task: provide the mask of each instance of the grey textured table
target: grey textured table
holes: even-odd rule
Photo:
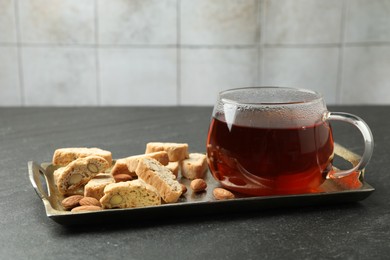
[[[1,214],[0,249],[1,259],[122,259],[306,259],[338,258],[343,259],[388,259],[390,255],[390,186],[389,164],[390,148],[390,106],[329,107],[331,111],[342,111],[354,113],[362,117],[371,126],[376,144],[373,158],[366,171],[366,181],[377,189],[369,198],[360,202],[337,205],[265,210],[243,214],[239,212],[227,215],[207,215],[194,217],[165,219],[157,221],[142,221],[135,223],[114,223],[102,226],[64,227],[46,217],[42,202],[35,193],[27,176],[27,162],[31,160],[39,162],[50,160],[55,149],[60,147],[83,146],[96,146],[112,151],[115,158],[143,152],[147,141],[173,141],[189,143],[192,151],[205,151],[206,135],[212,108],[187,107],[125,108],[0,108],[0,210]],[[334,127],[334,133],[338,142],[357,152],[361,152],[363,143],[359,135],[353,128],[336,123]]]

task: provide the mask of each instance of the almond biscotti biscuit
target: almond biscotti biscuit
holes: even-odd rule
[[[57,186],[58,178],[60,177],[62,173],[65,168],[66,167],[61,167],[59,168],[53,172],[53,179],[55,186],[56,188]],[[77,189],[75,189],[67,192],[66,194],[67,196],[76,195],[83,195],[84,193],[84,186],[81,186]]]
[[[113,175],[122,174],[128,174],[135,177],[137,176],[135,172],[136,168],[137,168],[139,159],[147,157],[149,158],[153,158],[160,162],[161,164],[166,165],[170,162],[169,161],[168,153],[164,151],[158,151],[160,152],[156,152],[147,154],[136,155],[116,160],[116,161],[111,171],[112,176]]]
[[[183,160],[180,162],[181,174],[184,177],[191,180],[199,178],[203,178],[205,173],[207,169],[207,163],[206,156],[205,154],[197,153],[190,153],[188,159]]]
[[[170,162],[165,166],[175,175],[176,179],[178,177],[179,169],[179,162]]]
[[[140,158],[136,172],[139,178],[156,188],[159,194],[164,201],[168,203],[176,202],[182,194],[182,187],[173,174],[168,168],[164,166],[156,160],[151,158]]]
[[[152,186],[148,184],[143,181],[138,179],[130,181],[110,184],[105,187],[104,192],[104,196],[100,200],[102,207],[106,209],[117,208],[132,208],[148,206],[161,205],[161,199],[156,189]]]
[[[87,148],[83,147],[81,148],[65,148],[57,149],[54,153],[52,161],[53,165],[56,165],[65,166],[71,162],[79,158],[82,158],[93,155],[103,157],[109,164],[110,167],[112,163],[112,153],[109,151],[104,150],[97,148]]]
[[[168,153],[169,161],[173,162],[178,161],[180,161],[186,158],[188,158],[188,144],[184,143],[171,143],[153,142],[149,142],[151,143],[147,143],[145,154],[160,151],[165,151]]]
[[[103,172],[109,168],[109,163],[103,158],[99,156],[90,156],[83,158],[79,158],[73,161],[66,166],[58,169],[59,172],[53,174],[57,176],[57,188],[61,194],[68,194],[73,192],[79,189],[85,184],[99,173]]]
[[[111,174],[103,173],[99,173],[86,184],[84,188],[84,196],[87,197],[91,197],[95,198],[99,200],[103,197],[104,193],[104,189],[108,184],[115,183],[115,181],[112,175]]]

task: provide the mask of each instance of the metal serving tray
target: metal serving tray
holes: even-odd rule
[[[36,192],[43,202],[46,211],[46,215],[58,223],[65,225],[71,225],[103,223],[115,223],[122,220],[128,223],[132,221],[164,218],[226,213],[233,212],[240,212],[262,210],[272,208],[309,206],[342,203],[360,201],[368,197],[375,189],[364,180],[364,171],[339,179],[327,179],[315,192],[302,194],[293,195],[252,197],[247,197],[237,194],[235,199],[218,201],[214,198],[212,193],[213,189],[220,186],[208,172],[205,179],[208,185],[207,190],[201,193],[192,193],[189,187],[190,181],[184,178],[179,177],[179,181],[188,187],[188,191],[182,195],[177,203],[138,208],[120,209],[107,209],[99,211],[74,213],[62,209],[61,202],[63,197],[58,191],[54,183],[53,172],[57,168],[50,163],[45,163],[39,164],[30,160],[28,163],[28,172],[30,180]],[[339,145],[335,143],[335,155],[345,161],[355,165],[359,160],[359,156]]]

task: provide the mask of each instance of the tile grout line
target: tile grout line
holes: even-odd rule
[[[19,86],[19,90],[21,106],[25,106],[26,104],[25,95],[24,76],[22,47],[21,40],[21,33],[20,24],[19,9],[18,0],[15,0],[14,3],[15,26],[16,30],[16,36],[17,40],[16,44],[17,50],[18,68]]]
[[[267,23],[267,12],[268,0],[262,0],[263,2],[263,4],[261,10],[261,24],[260,29],[262,34],[259,36],[261,36],[260,41],[261,52],[260,55],[260,84],[263,85],[264,83],[264,72],[265,68],[264,64],[265,62],[264,55],[264,51],[267,47],[267,45],[265,42],[265,30]]]
[[[156,49],[166,48],[168,49],[177,48],[178,44],[163,44],[159,45],[157,44],[153,45],[137,44],[69,44],[47,43],[20,43],[19,45],[22,47],[40,48],[44,47],[61,48],[73,47],[76,48],[94,48],[97,46],[101,48],[113,48]],[[342,45],[346,47],[359,47],[382,46],[390,46],[390,41],[384,41],[382,42],[344,42],[343,44],[339,43],[328,43],[306,44],[268,44],[262,42],[263,48],[299,48],[303,49],[320,48],[336,48]],[[250,49],[257,48],[259,44],[247,45],[200,45],[180,44],[180,47],[184,49]],[[0,46],[4,46],[9,47],[15,46],[16,43],[0,42]]]
[[[176,79],[176,105],[180,106],[182,102],[181,101],[181,30],[181,0],[177,0],[177,17],[176,22],[177,20],[176,29],[177,30],[176,35],[177,39],[176,40],[177,44],[176,45],[176,74],[177,72]]]
[[[341,22],[340,27],[341,25],[340,36],[340,43],[341,43],[339,47],[338,67],[337,80],[336,91],[335,96],[336,104],[342,104],[343,98],[342,94],[343,76],[344,53],[345,41],[346,20],[347,18],[347,4],[346,0],[344,0],[342,4],[342,13]]]
[[[264,69],[263,62],[264,32],[265,8],[266,4],[266,0],[258,0],[257,5],[258,3],[258,15],[257,20],[259,28],[258,27],[259,37],[258,49],[257,62],[257,82],[259,86],[262,86],[263,78],[263,71]]]
[[[95,20],[94,18],[95,31],[94,35],[95,45],[94,51],[95,55],[96,77],[96,101],[98,106],[101,106],[102,102],[101,97],[101,91],[100,72],[100,67],[99,48],[99,31],[98,12],[98,0],[94,0],[94,10]]]

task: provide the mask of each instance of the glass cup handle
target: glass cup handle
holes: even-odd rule
[[[332,120],[341,121],[349,123],[353,125],[359,129],[363,136],[365,145],[363,154],[358,164],[351,169],[347,170],[342,170],[335,172],[331,172],[330,178],[338,178],[346,176],[354,172],[363,170],[368,163],[373,153],[374,143],[373,136],[371,131],[369,127],[362,119],[357,116],[348,113],[336,112],[326,112],[324,115],[324,121]]]

